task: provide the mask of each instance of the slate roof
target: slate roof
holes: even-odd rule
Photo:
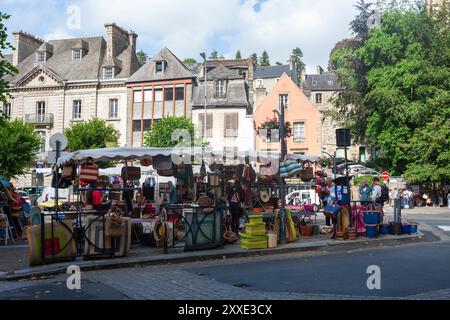
[[[207,88],[207,107],[249,107],[248,96],[248,87],[243,78],[241,81],[233,82],[228,83],[227,87],[226,96],[225,98],[214,98],[215,89],[213,81],[208,81]],[[194,88],[193,101],[193,107],[204,107],[204,81]]]
[[[329,72],[325,72],[320,74],[307,75],[303,83],[304,90],[317,91],[340,91],[344,88],[339,84],[337,76],[333,73]]]
[[[226,67],[222,64],[219,64],[217,67],[207,73],[207,79],[210,80],[230,80],[241,79],[245,79],[243,76],[239,75],[238,70],[234,69],[233,70]]]
[[[214,68],[221,64],[229,68],[243,67],[248,68],[248,60],[250,59],[217,59],[215,60],[207,60],[206,64],[208,69],[209,68]]]
[[[200,73],[203,66],[203,64],[201,63],[194,63],[196,64],[186,65],[185,65],[191,73],[192,73],[196,76],[198,76]]]
[[[169,49],[165,47],[157,54],[143,66],[132,76],[128,79],[127,83],[140,82],[144,82],[159,81],[180,79],[184,79],[195,78],[195,76]],[[156,61],[160,61],[162,60],[167,62],[167,64],[164,73],[158,74],[155,73]]]
[[[106,52],[106,42],[103,37],[91,37],[91,38],[55,40],[48,41],[48,44],[53,46],[53,54],[42,65],[49,69],[66,81],[95,80],[103,78],[102,65],[107,61]],[[137,70],[139,65],[136,55],[130,46],[116,57],[116,63],[121,63],[121,70],[115,74],[115,78],[127,78]],[[13,83],[17,82],[25,76],[37,66],[35,53],[32,53],[16,66],[20,73],[14,77],[6,76],[5,79]],[[72,50],[80,44],[82,39],[84,45],[88,50],[80,61],[72,61]]]
[[[279,78],[285,73],[291,76],[292,72],[290,69],[290,65],[282,65],[280,66],[275,66],[257,67],[254,74],[254,78],[257,79],[275,78]]]

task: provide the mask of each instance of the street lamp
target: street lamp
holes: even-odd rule
[[[206,54],[207,53],[203,52],[199,55],[203,58],[204,62],[204,138],[206,143],[207,133],[207,69],[206,62],[207,62],[206,58]]]
[[[286,218],[285,205],[286,207],[285,191],[286,193],[285,186],[285,179],[280,177],[280,195],[281,199],[280,218],[280,243],[285,245],[286,241],[286,236],[285,232]],[[280,104],[280,110],[274,109],[273,112],[279,116],[279,131],[281,147],[281,161],[284,161],[287,154],[286,142],[285,137],[285,108],[284,104]]]

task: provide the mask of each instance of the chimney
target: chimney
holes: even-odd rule
[[[256,88],[254,108],[255,108],[253,112],[256,112],[267,96],[267,92],[266,88],[262,88]]]
[[[132,48],[133,51],[136,52],[136,44],[137,34],[135,33],[131,30],[130,31],[128,34],[128,40],[129,44]]]
[[[15,49],[13,52],[13,59],[12,63],[15,67],[27,57],[35,52],[44,42],[44,40],[38,38],[28,33],[21,31],[13,33],[14,39],[14,43],[13,45]]]
[[[322,75],[324,71],[320,65],[318,65],[317,68],[317,73],[318,75]]]
[[[129,32],[126,30],[118,26],[114,23],[106,23],[105,26],[107,33],[107,57],[110,59],[115,58],[119,55],[130,45]]]

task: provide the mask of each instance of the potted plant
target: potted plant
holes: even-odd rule
[[[272,140],[278,141],[280,140],[279,135],[280,126],[277,117],[272,117],[274,118],[265,118],[267,119],[258,126],[257,130],[259,134],[259,135],[268,140],[272,138],[274,138]],[[285,138],[288,138],[292,136],[292,127],[290,122],[285,122]]]

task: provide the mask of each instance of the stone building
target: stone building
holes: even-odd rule
[[[45,41],[22,31],[13,33],[15,49],[12,54],[6,57],[19,71],[18,75],[5,77],[10,83],[10,98],[4,107],[11,118],[19,118],[34,125],[42,140],[41,153],[38,160],[45,165],[49,148],[49,139],[53,134],[62,132],[73,123],[88,120],[95,117],[109,121],[120,133],[119,145],[126,145],[127,86],[125,81],[140,67],[136,54],[136,34],[120,27],[113,23],[106,24],[106,39],[101,36],[95,37]],[[27,177],[22,183],[28,185],[42,182]]]
[[[344,148],[336,148],[336,137],[335,130],[338,128],[331,118],[325,116],[324,111],[330,109],[334,108],[332,101],[343,88],[339,83],[336,75],[330,72],[326,72],[319,66],[317,66],[317,74],[306,74],[304,75],[302,84],[304,93],[308,98],[318,109],[322,113],[321,120],[320,145],[321,143],[321,150],[332,155],[335,151],[338,158],[344,158]],[[358,161],[363,163],[368,159],[368,155],[371,152],[363,145],[353,145],[348,150],[348,157],[354,161]]]
[[[248,79],[252,77],[252,72],[247,69],[237,67],[237,62],[228,69],[219,59],[218,63],[207,61],[206,94],[207,113],[206,118],[206,139],[210,144],[211,149],[215,151],[222,151],[228,154],[234,154],[238,151],[244,151],[253,150],[253,137],[254,137],[252,117],[252,107]],[[198,79],[198,85],[194,89],[194,95],[192,113],[192,118],[197,130],[197,135],[204,138],[205,122],[205,79],[203,70]],[[216,65],[215,68],[208,66]]]
[[[128,125],[127,140],[129,145],[134,146],[142,146],[144,141],[144,132],[149,129],[154,122],[160,119],[164,116],[170,115],[191,117],[192,107],[193,87],[196,82],[196,77],[168,48],[164,48],[127,80],[127,84],[129,89],[127,121]]]

